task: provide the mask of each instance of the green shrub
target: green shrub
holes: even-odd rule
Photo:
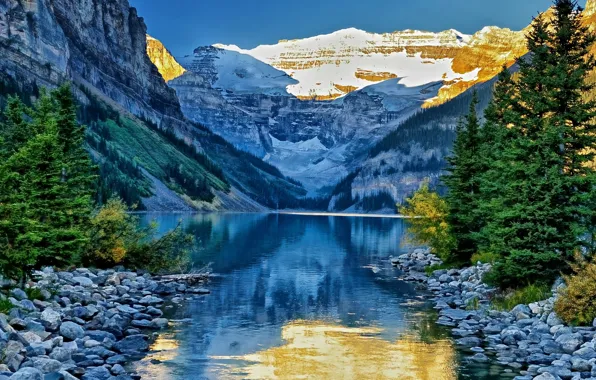
[[[425,267],[425,273],[429,276],[431,276],[432,275],[434,271],[446,269],[452,269],[455,267],[451,264],[447,263],[443,263],[441,264],[437,264]]]
[[[567,323],[575,325],[591,325],[596,315],[596,264],[592,261],[588,262],[581,257],[576,264],[572,265],[575,274],[571,276],[565,276],[567,287],[561,290],[555,303],[554,308],[558,316],[562,318]]]
[[[40,289],[36,287],[28,287],[24,289],[24,290],[30,300],[43,300],[44,298],[42,294]]]
[[[186,234],[181,230],[180,226],[158,238],[157,235],[157,225],[153,223],[146,227],[141,228],[137,217],[127,212],[127,207],[121,199],[111,199],[91,218],[91,234],[89,248],[82,257],[83,265],[104,268],[122,265],[130,269],[143,269],[153,272],[183,271],[188,259],[189,252],[194,240],[191,235]]]
[[[485,277],[485,281],[504,290],[514,288],[518,288],[524,284],[533,283],[552,284],[562,271],[567,271],[569,267],[563,255],[552,251],[538,251],[537,249],[527,250],[510,250],[508,256],[501,258],[495,262],[491,270]]]
[[[504,292],[494,297],[491,303],[494,309],[504,311],[509,311],[519,304],[528,304],[546,299],[551,296],[551,291],[549,286],[538,284],[532,284],[522,288]]]
[[[10,311],[10,310],[14,308],[14,306],[8,299],[0,297],[0,313],[4,314],[8,314]]]
[[[471,263],[475,265],[479,262],[484,263],[495,263],[500,257],[499,255],[489,252],[479,252],[472,255],[471,259]]]
[[[478,310],[479,308],[479,301],[478,297],[474,297],[467,302],[466,306],[466,310]]]

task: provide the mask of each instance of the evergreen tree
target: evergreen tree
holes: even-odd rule
[[[70,199],[70,222],[74,225],[78,224],[87,225],[93,206],[93,189],[96,184],[98,176],[97,169],[92,163],[91,159],[84,145],[85,139],[85,126],[79,125],[76,117],[76,107],[70,85],[66,84],[53,91],[52,95],[56,103],[56,122],[58,137],[64,156],[64,165],[62,173],[63,179],[67,185],[67,192],[66,197]]]
[[[499,201],[503,182],[502,174],[506,169],[507,161],[503,154],[506,150],[506,145],[511,136],[510,130],[507,126],[516,120],[516,101],[514,84],[510,70],[504,66],[493,89],[493,98],[484,112],[485,122],[481,131],[481,140],[479,152],[480,167],[480,193],[478,205],[480,216],[481,231],[477,235],[479,249],[483,251],[490,250],[488,237],[483,232],[486,225],[491,218],[494,210],[499,208],[492,202]]]
[[[590,33],[589,27],[582,25],[581,10],[575,1],[567,0],[558,0],[555,9],[553,40],[552,72],[549,83],[552,87],[551,112],[549,123],[552,133],[558,136],[559,152],[563,160],[564,167],[562,172],[565,177],[565,209],[562,222],[574,229],[576,234],[584,234],[587,221],[592,221],[594,217],[594,185],[596,181],[593,163],[595,158],[596,138],[596,126],[594,122],[596,115],[596,101],[587,99],[586,94],[592,93],[596,87],[588,78],[596,68],[595,57],[589,52],[596,41],[596,36]]]
[[[446,199],[449,210],[447,219],[451,233],[456,241],[456,245],[453,254],[453,260],[460,263],[468,263],[472,255],[477,252],[477,236],[482,226],[478,206],[478,202],[480,194],[481,160],[479,159],[481,136],[481,129],[476,110],[478,103],[477,95],[474,93],[467,117],[457,126],[457,135],[454,144],[452,156],[447,159],[449,165],[447,170],[449,174],[441,178],[443,182],[449,190]]]
[[[513,83],[513,96],[496,98],[487,115],[488,126],[499,132],[497,139],[501,148],[486,174],[483,188],[491,200],[482,206],[488,219],[482,235],[488,238],[488,248],[502,257],[493,270],[493,280],[503,287],[516,287],[528,282],[553,280],[567,265],[580,245],[592,211],[589,202],[594,181],[592,171],[587,164],[589,153],[594,147],[592,123],[594,116],[594,105],[583,100],[581,93],[586,90],[585,80],[589,71],[594,67],[593,60],[588,54],[588,48],[594,39],[580,23],[580,8],[571,0],[556,0],[554,8],[555,20],[546,22],[543,17],[536,18],[528,38],[529,58],[519,60],[519,79]],[[500,178],[498,185],[485,185],[496,180]]]
[[[3,118],[4,118],[4,122],[0,131],[0,136],[2,140],[2,144],[0,146],[0,158],[6,158],[23,146],[34,132],[25,120],[26,107],[24,105],[18,97],[9,96]]]
[[[71,262],[81,254],[88,241],[89,218],[91,214],[94,170],[82,145],[84,130],[77,124],[74,111],[74,102],[69,88],[65,86],[49,94],[44,90],[32,110],[27,110],[16,100],[9,102],[4,120],[0,127],[0,134],[4,141],[12,141],[13,145],[3,144],[3,159],[0,163],[0,250],[6,253],[0,259],[0,270],[8,276],[23,279],[32,269],[47,265],[64,265]],[[26,110],[31,117],[22,115]]]

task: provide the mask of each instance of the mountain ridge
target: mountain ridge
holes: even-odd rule
[[[489,26],[469,36],[454,29],[436,32],[409,29],[387,33],[373,33],[355,28],[342,29],[332,33],[294,40],[283,40],[277,44],[260,45],[252,49],[242,49],[235,45],[214,44],[219,48],[250,55],[283,71],[300,82],[288,88],[288,92],[301,99],[333,100],[354,91],[386,79],[401,77],[404,84],[414,86],[433,81],[443,80],[445,84],[436,98],[427,101],[426,106],[436,105],[455,97],[473,85],[490,79],[505,65],[510,66],[517,56],[525,54],[524,31],[512,31],[507,28]]]
[[[124,0],[0,0],[0,107],[4,104],[7,95],[18,94],[28,103],[38,96],[40,87],[55,87],[69,80],[80,104],[79,119],[88,125],[87,143],[92,156],[100,167],[106,198],[114,191],[132,204],[147,201],[143,206],[162,210],[183,209],[262,211],[281,203],[294,204],[305,192],[300,186],[257,158],[240,151],[204,127],[190,121],[183,115],[176,92],[167,86],[162,74],[147,55],[147,49],[161,49],[147,42],[147,27],[135,9]],[[169,53],[162,52],[165,64]],[[181,69],[173,64],[170,69]]]
[[[169,82],[179,95],[184,113],[192,119],[199,121],[234,143],[237,147],[253,152],[305,184],[311,195],[333,194],[333,186],[344,177],[350,177],[350,196],[356,208],[372,197],[387,204],[392,203],[382,193],[388,193],[395,204],[416,187],[424,177],[438,178],[449,150],[457,118],[451,115],[444,117],[434,111],[417,117],[420,107],[431,109],[452,102],[461,103],[470,96],[466,95],[473,86],[482,86],[486,103],[490,93],[490,83],[504,66],[510,67],[517,58],[526,54],[525,35],[531,27],[518,31],[492,26],[467,35],[452,29],[438,33],[410,30],[376,34],[350,28],[319,36],[290,40],[245,50],[233,45],[217,44],[211,47],[222,53],[226,51],[243,54],[283,72],[299,82],[288,86],[285,94],[240,93],[231,87],[217,89],[204,87],[204,76],[225,75],[214,68],[207,74],[201,70],[194,70],[194,84],[184,79],[190,72]],[[402,128],[412,118],[418,118],[416,124],[435,133],[435,138],[412,132],[403,134],[410,151],[399,153],[394,163],[388,163],[386,158],[368,157],[368,151],[389,134]],[[303,73],[317,71],[328,83],[316,77],[307,78],[307,84],[326,86],[329,96],[308,88],[302,92],[293,90],[305,83]],[[413,86],[415,79],[423,83],[419,90],[392,101],[391,92],[398,92],[398,85]],[[584,14],[586,24],[595,28],[596,0],[589,0]],[[354,56],[361,60],[351,65],[349,70],[341,70]],[[329,209],[347,202],[332,198]],[[451,106],[442,109],[456,109],[466,113],[466,107]],[[330,47],[326,40],[333,40],[335,45]],[[546,10],[546,17],[552,17],[551,10]],[[434,116],[434,121],[421,121]],[[333,80],[339,76],[345,80]]]

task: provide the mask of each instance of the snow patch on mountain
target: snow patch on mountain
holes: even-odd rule
[[[278,140],[273,135],[269,135],[272,141],[272,147],[275,149],[293,151],[297,152],[312,151],[310,152],[319,151],[326,151],[328,150],[321,142],[318,137],[318,136],[308,140],[296,142]]]
[[[330,98],[338,97],[380,81],[377,73],[396,76],[403,79],[399,83],[409,87],[414,87],[433,82],[442,81],[473,80],[477,78],[477,70],[462,74],[455,72],[452,68],[453,54],[448,53],[449,48],[461,48],[470,43],[472,36],[463,34],[453,29],[437,33],[413,30],[379,34],[366,32],[355,28],[349,28],[325,35],[296,40],[284,41],[274,45],[262,45],[250,50],[242,49],[235,45],[216,44],[214,47],[249,55],[283,71],[299,82],[286,87],[289,93],[302,98],[316,96]],[[362,75],[357,73],[371,73]]]
[[[226,95],[227,93],[245,94],[288,95],[286,88],[298,82],[281,71],[248,55],[233,51],[207,47],[195,49],[194,55],[184,57],[179,60],[180,64],[188,70],[205,74],[205,69],[211,70],[212,78],[212,87],[222,90],[222,94]]]

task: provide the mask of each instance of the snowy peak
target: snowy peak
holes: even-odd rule
[[[180,62],[185,69],[207,80],[212,87],[221,90],[224,95],[232,93],[236,95],[249,94],[288,95],[286,88],[298,82],[283,72],[248,55],[231,50],[227,50],[212,46],[195,48],[193,55],[182,58]]]
[[[522,36],[521,32],[512,32],[507,29],[488,27],[472,36],[464,34],[454,29],[438,32],[415,30],[406,30],[387,33],[372,33],[354,28],[343,29],[329,34],[294,40],[283,40],[273,45],[262,45],[246,51],[235,45],[214,44],[217,48],[249,55],[282,71],[298,82],[287,87],[287,91],[301,99],[331,100],[387,79],[401,78],[398,84],[413,87],[443,81],[444,87],[436,98],[429,100],[430,104],[452,98],[482,79],[478,75],[485,68],[474,64],[453,64],[457,57],[460,62],[464,58],[460,53],[473,45],[484,46],[497,39],[490,37],[504,33],[503,39],[499,39],[498,50],[489,62],[485,59],[477,60],[490,66],[490,73],[513,61],[508,54],[503,54],[500,47],[504,42],[508,51],[516,51],[518,40],[517,35]],[[514,34],[516,38],[509,37]]]

